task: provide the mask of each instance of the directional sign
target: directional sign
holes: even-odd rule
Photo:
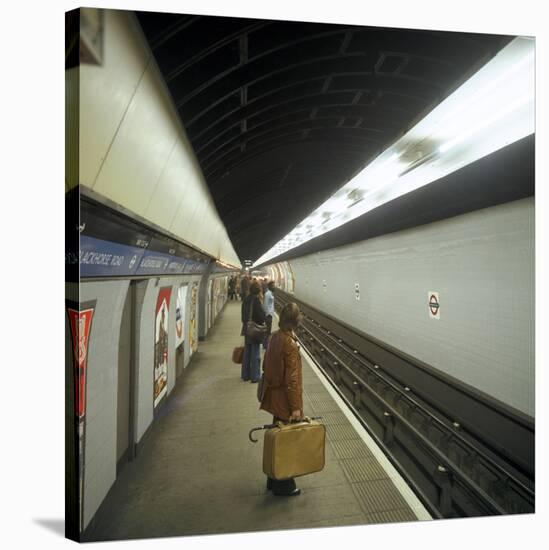
[[[355,298],[358,302],[360,299],[360,290],[359,283],[355,283]]]
[[[440,307],[439,294],[438,292],[430,291],[428,294],[428,306],[430,318],[435,319],[440,319]]]

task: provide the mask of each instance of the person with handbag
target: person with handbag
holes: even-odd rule
[[[256,280],[250,284],[249,294],[242,303],[241,315],[242,323],[242,330],[241,334],[245,336],[245,347],[243,357],[241,372],[241,378],[245,381],[250,380],[252,384],[259,382],[260,376],[260,346],[265,336],[267,328],[265,324],[265,315],[260,297],[261,291],[260,285]]]
[[[266,317],[267,333],[265,338],[263,342],[263,349],[267,349],[268,340],[271,334],[272,322],[275,310],[274,309],[274,290],[275,286],[274,281],[269,281],[267,285],[267,289],[264,293],[263,306],[265,313]]]
[[[295,303],[287,303],[281,311],[279,321],[279,330],[272,334],[263,362],[264,368],[259,408],[273,414],[273,423],[280,421],[285,422],[300,421],[303,417],[302,376],[302,368],[301,357],[294,333],[301,321],[302,316],[298,307]],[[272,490],[273,494],[279,496],[297,496],[302,492],[297,487],[293,478],[278,480],[267,478],[267,489]]]

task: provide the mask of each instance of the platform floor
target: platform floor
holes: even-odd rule
[[[164,406],[161,417],[154,424],[138,457],[124,467],[96,517],[89,540],[110,540],[337,526],[408,521],[428,517],[418,502],[411,498],[393,472],[382,467],[360,434],[360,429],[354,427],[318,376],[308,360],[303,360],[304,410],[308,416],[321,415],[327,427],[326,466],[322,472],[296,479],[303,493],[297,497],[276,497],[265,489],[266,478],[262,472],[262,434],[257,445],[248,441],[248,432],[252,427],[270,422],[271,416],[257,408],[256,385],[240,381],[240,367],[232,363],[230,358],[233,347],[240,344],[240,302],[229,302]]]

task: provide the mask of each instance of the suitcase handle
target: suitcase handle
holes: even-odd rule
[[[291,419],[289,422],[291,424],[296,423],[300,423],[305,422],[309,423],[314,420],[319,420],[323,418],[320,416],[312,417],[304,416],[302,419],[298,420]],[[283,422],[279,422],[276,424],[281,423]]]
[[[252,434],[256,431],[274,428],[275,427],[283,423],[279,421],[275,424],[268,424],[261,426],[253,428],[249,431],[248,437],[251,442],[256,443],[259,439],[253,439]],[[322,419],[321,415],[316,417],[305,417],[301,420],[297,421],[292,421],[289,423],[310,422],[313,420],[318,420]]]

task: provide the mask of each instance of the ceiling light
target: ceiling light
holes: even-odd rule
[[[535,132],[534,100],[535,42],[529,38],[518,37],[513,40],[467,81],[435,108],[392,146],[386,150],[303,221],[281,241],[288,244],[288,250],[349,221],[387,202],[439,179],[505,146]],[[273,247],[256,262],[262,263],[276,256]],[[308,228],[307,234],[295,232],[305,224]],[[289,236],[296,237],[294,243],[287,240]],[[361,197],[352,194],[358,190]]]

